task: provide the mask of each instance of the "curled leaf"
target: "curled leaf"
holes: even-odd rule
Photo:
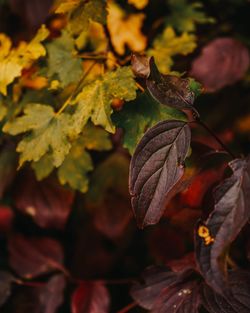
[[[190,129],[187,123],[181,121],[173,120],[171,121],[165,121],[161,122],[146,132],[137,147],[131,161],[130,170],[129,186],[132,199],[132,205],[138,226],[142,228],[147,225],[157,223],[164,212],[165,206],[170,197],[174,194],[174,187],[184,174],[184,168],[183,164],[188,152],[190,144]]]
[[[227,272],[227,255],[225,250],[235,239],[250,217],[249,205],[250,201],[250,158],[246,159],[237,159],[229,163],[230,166],[233,172],[233,175],[225,180],[215,191],[215,205],[214,210],[204,224],[199,226],[196,233],[196,255],[200,270],[206,281],[213,289],[219,293],[223,293],[225,290],[225,276]]]
[[[188,78],[181,78],[177,76],[169,75],[164,75],[160,73],[155,63],[154,58],[151,58],[149,61],[150,74],[148,79],[146,80],[146,84],[149,91],[152,96],[159,102],[166,105],[174,107],[178,109],[190,109],[195,110],[192,106],[195,98],[194,85],[193,87],[194,82]]]

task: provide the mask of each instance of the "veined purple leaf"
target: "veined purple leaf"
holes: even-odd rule
[[[250,158],[246,159],[237,159],[229,163],[230,166],[233,172],[232,176],[226,179],[215,191],[215,208],[203,226],[199,226],[196,233],[196,256],[200,270],[208,285],[210,285],[213,289],[219,293],[223,293],[225,290],[227,268],[226,261],[227,256],[225,252],[226,248],[233,242],[250,217],[250,211],[249,207],[250,199]]]
[[[250,276],[249,272],[236,271],[229,274],[229,283],[231,294],[227,297],[217,293],[213,291],[214,290],[204,283],[201,289],[201,300],[203,305],[207,310],[208,312],[213,313],[248,313],[250,310]]]
[[[147,87],[150,93],[155,100],[163,104],[174,107],[178,109],[188,109],[195,110],[192,106],[195,98],[195,90],[199,84],[196,84],[193,91],[192,84],[193,81],[188,78],[181,78],[177,76],[169,75],[164,75],[159,72],[153,57],[149,61],[150,70],[150,74],[146,82]]]
[[[132,207],[139,227],[142,228],[147,225],[154,224],[158,222],[163,213],[168,200],[174,195],[176,185],[180,180],[184,173],[184,168],[183,164],[189,149],[191,136],[190,129],[187,123],[175,120],[165,121],[159,123],[147,131],[139,143],[132,158],[130,166],[130,172],[129,183],[130,193],[132,197]]]
[[[139,305],[153,313],[198,313],[198,309],[200,305],[199,287],[200,283],[193,274],[196,273],[192,270],[189,270],[177,273],[172,272],[166,267],[155,266],[146,270],[143,276],[145,282],[136,284],[131,290],[131,294],[133,298]]]

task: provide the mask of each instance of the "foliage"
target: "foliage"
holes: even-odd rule
[[[26,2],[23,10],[19,0],[1,1],[0,12],[0,123],[0,198],[0,300],[1,312],[90,313],[107,313],[144,312],[237,313],[250,311],[249,236],[250,171],[249,146],[249,39],[244,31],[250,27],[246,1],[209,0],[205,3],[183,0],[154,1],[146,0],[51,0]],[[35,29],[34,17],[45,22]],[[130,296],[134,302],[128,305]]]

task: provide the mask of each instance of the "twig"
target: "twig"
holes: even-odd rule
[[[137,304],[136,302],[133,302],[131,303],[122,309],[117,312],[118,313],[125,313],[129,311],[138,305]]]

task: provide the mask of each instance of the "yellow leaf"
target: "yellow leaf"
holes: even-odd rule
[[[0,34],[0,42],[1,48],[0,57],[0,91],[3,95],[7,95],[7,86],[13,82],[15,78],[20,77],[23,69],[29,67],[34,61],[43,56],[45,57],[46,51],[41,42],[49,36],[49,32],[45,26],[43,25],[38,31],[37,35],[28,44],[24,42],[20,43],[18,47],[11,49],[11,42],[9,38],[3,34]]]
[[[159,69],[162,73],[167,74],[170,72],[171,67],[173,63],[172,57],[177,54],[186,55],[192,52],[197,46],[196,42],[196,38],[194,35],[183,32],[180,36],[176,36],[175,32],[172,27],[168,27],[164,30],[163,34],[156,38],[153,44],[153,48],[148,51],[148,54],[155,57],[156,63]]]
[[[249,133],[250,135],[250,114],[245,116],[240,119],[239,120],[236,124],[236,129],[241,133]]]
[[[78,6],[80,1],[78,0],[66,0],[59,4],[55,11],[55,13],[60,14],[68,13],[68,12],[73,10]]]
[[[134,6],[138,9],[142,9],[146,7],[148,3],[149,0],[128,0],[128,3],[133,5]]]
[[[110,34],[112,43],[117,53],[121,55],[125,53],[126,44],[132,51],[137,52],[143,51],[146,47],[147,41],[146,37],[142,34],[141,29],[145,16],[143,13],[137,14],[131,14],[127,15],[115,2],[109,0],[108,5],[108,11],[107,24]]]

